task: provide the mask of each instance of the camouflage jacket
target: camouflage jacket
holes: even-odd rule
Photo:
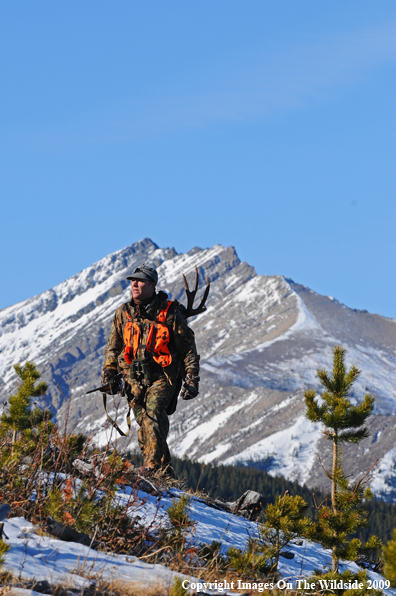
[[[150,328],[160,311],[167,308],[168,295],[161,290],[147,307],[142,306],[136,307],[133,300],[120,306],[116,312],[112,324],[105,352],[104,368],[112,368],[123,372],[126,379],[128,379],[130,367],[124,356],[125,349],[124,336],[125,325],[131,320],[143,324],[144,334],[147,337]],[[188,325],[183,315],[184,307],[174,300],[164,323],[168,327],[170,339],[168,347],[172,357],[172,363],[163,369],[159,368],[159,374],[165,374],[169,381],[176,386],[178,381],[183,377],[186,370],[190,369],[199,374],[199,358],[196,347],[194,333]]]

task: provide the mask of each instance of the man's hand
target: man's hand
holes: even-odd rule
[[[180,394],[183,400],[189,400],[194,398],[198,395],[199,391],[199,384],[200,378],[195,372],[191,372],[187,371],[186,377],[183,386],[182,390]]]
[[[117,370],[110,368],[105,367],[102,372],[101,377],[102,386],[104,387],[110,385],[111,385],[111,381],[115,376],[117,374]],[[115,383],[117,382],[116,380]]]

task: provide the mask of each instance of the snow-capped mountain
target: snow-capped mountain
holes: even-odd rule
[[[130,298],[129,284],[125,278],[139,263],[155,264],[159,273],[159,287],[168,292],[171,298],[184,302],[183,272],[192,283],[194,266],[198,266],[201,285],[208,274],[211,284],[207,311],[192,320],[202,363],[200,395],[192,402],[181,402],[171,420],[170,446],[174,453],[205,461],[254,465],[313,486],[326,486],[326,479],[318,462],[319,453],[325,465],[329,457],[329,446],[322,436],[321,429],[304,418],[303,390],[319,387],[315,370],[331,367],[332,349],[336,344],[347,348],[347,362],[363,369],[352,398],[359,400],[368,392],[376,396],[376,411],[369,421],[371,436],[358,446],[345,447],[346,470],[353,477],[365,471],[378,458],[371,482],[375,490],[390,499],[396,498],[396,320],[348,308],[333,298],[319,295],[309,289],[281,276],[260,276],[245,262],[240,262],[234,249],[218,245],[208,249],[194,248],[186,254],[177,254],[174,249],[160,249],[150,239],[146,239],[110,255],[43,294],[0,311],[1,395],[5,400],[14,388],[15,378],[12,364],[33,360],[50,386],[46,398],[61,424],[66,420],[82,432],[96,432],[96,440],[104,441],[107,432],[100,394],[85,396],[86,391],[100,384],[100,373],[111,320],[117,307]],[[118,415],[123,416],[126,405],[120,404]]]

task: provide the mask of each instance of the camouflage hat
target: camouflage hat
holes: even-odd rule
[[[155,268],[149,267],[144,264],[141,266],[136,268],[132,275],[127,277],[128,280],[132,280],[134,279],[151,281],[158,282],[158,274]]]

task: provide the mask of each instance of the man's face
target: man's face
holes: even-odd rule
[[[132,297],[134,301],[142,302],[152,297],[154,293],[155,289],[155,282],[146,280],[132,279],[131,282],[131,289]]]

